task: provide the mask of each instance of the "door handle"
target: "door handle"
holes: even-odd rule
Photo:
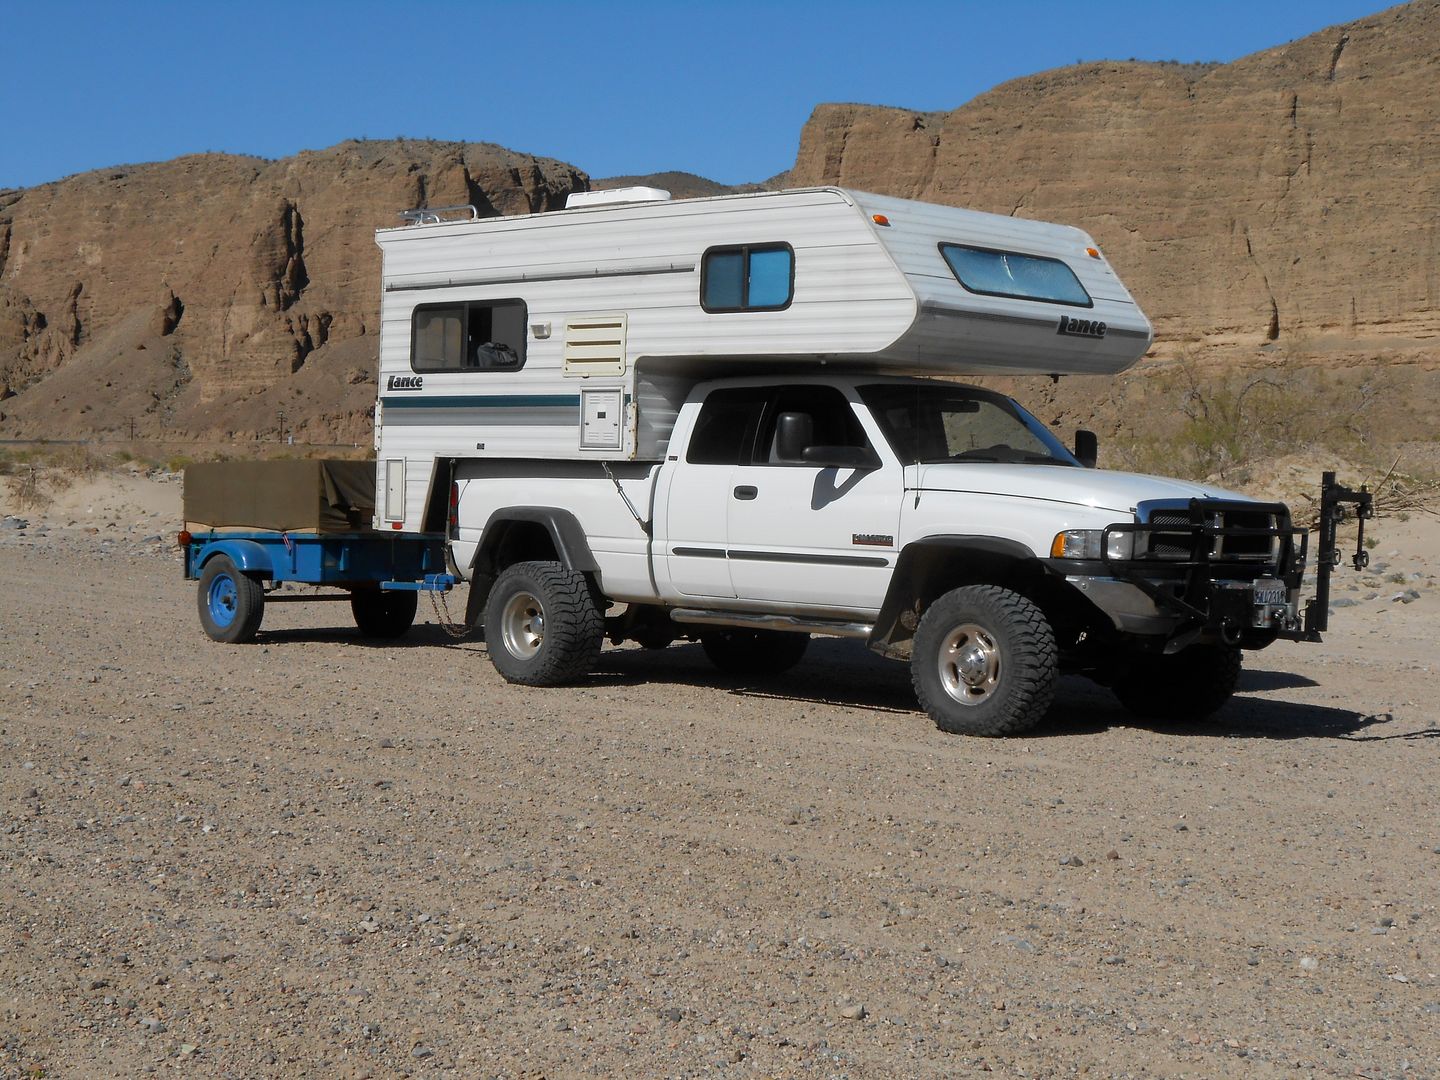
[[[733,493],[736,499],[748,501],[756,499],[758,495],[758,490],[755,486],[744,485],[735,487]]]

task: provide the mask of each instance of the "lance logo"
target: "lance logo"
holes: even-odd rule
[[[386,391],[419,391],[423,389],[423,376],[416,375],[404,376],[391,375],[387,378]]]
[[[1107,330],[1106,322],[1081,319],[1072,319],[1062,314],[1056,334],[1097,338],[1104,338]]]

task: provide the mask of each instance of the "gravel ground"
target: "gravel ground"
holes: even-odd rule
[[[1325,645],[1281,645],[1248,657],[1240,694],[1213,725],[1142,724],[1090,683],[1066,679],[1050,719],[1032,736],[994,742],[942,736],[916,708],[905,671],[849,643],[821,642],[788,678],[754,686],[721,679],[695,646],[609,650],[585,685],[556,691],[508,687],[492,670],[480,640],[451,641],[431,617],[399,645],[370,646],[355,634],[346,604],[271,606],[258,645],[225,647],[201,635],[191,585],[152,522],[0,530],[0,1075],[125,1076],[170,1069],[202,1076],[694,1076],[952,1077],[986,1071],[1025,1076],[1440,1076],[1440,824],[1436,812],[1440,684],[1433,648],[1440,622],[1427,578],[1440,529],[1426,522],[1388,527],[1386,560],[1418,587],[1353,585]]]

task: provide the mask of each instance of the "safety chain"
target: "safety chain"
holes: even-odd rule
[[[437,596],[437,591],[427,589],[437,622],[448,636],[455,639],[461,639],[468,636],[470,628],[462,622],[454,622],[448,609],[448,602],[443,595]]]

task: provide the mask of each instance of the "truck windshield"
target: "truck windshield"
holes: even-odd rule
[[[878,384],[859,387],[859,392],[899,459],[906,464],[945,462],[983,462],[1024,463],[1079,467],[1079,461],[1035,418],[1005,396],[969,387],[940,383]]]

